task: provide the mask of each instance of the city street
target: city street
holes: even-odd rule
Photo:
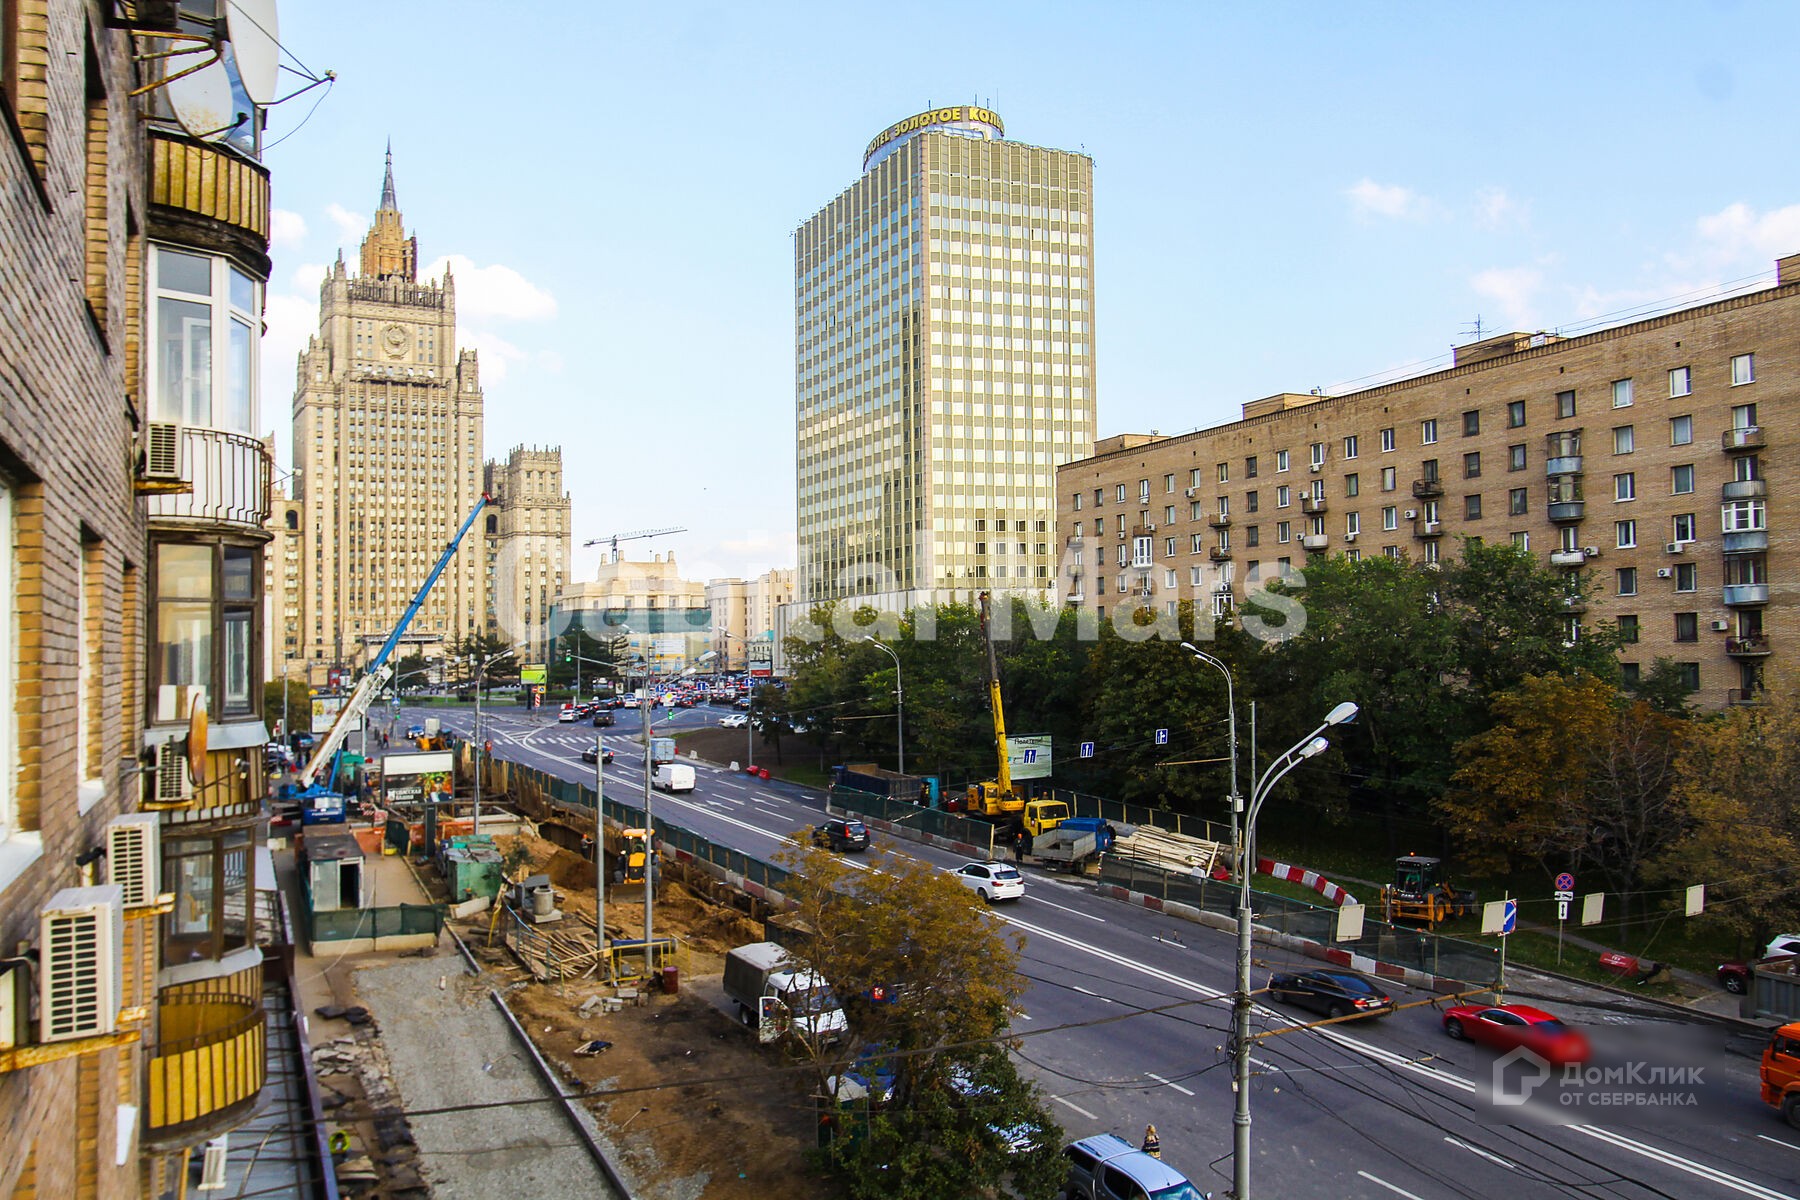
[[[1389,1198],[1562,1196],[1657,1197],[1741,1196],[1785,1200],[1800,1195],[1800,1143],[1758,1098],[1754,1061],[1737,1055],[1708,1066],[1708,1083],[1727,1098],[1653,1134],[1617,1126],[1493,1125],[1479,1103],[1495,1052],[1444,1036],[1437,1010],[1424,1005],[1371,1025],[1340,1026],[1264,1039],[1253,1052],[1254,1182],[1260,1194]],[[1080,883],[1029,870],[1026,898],[992,916],[1024,934],[1025,1007],[1016,1020],[1021,1065],[1041,1084],[1071,1136],[1113,1130],[1136,1141],[1147,1123],[1157,1125],[1166,1159],[1215,1193],[1228,1186],[1232,1100],[1224,1045],[1234,946],[1230,935],[1106,898]],[[691,795],[654,797],[658,815],[713,840],[768,860],[792,833],[822,816],[823,794],[777,781],[757,781],[696,761],[697,787]],[[554,710],[529,714],[504,707],[484,710],[483,723],[498,756],[587,782],[594,769],[578,759],[598,731],[619,757],[604,773],[608,796],[638,804],[643,779],[634,712],[622,711],[611,730],[556,722]],[[1581,1003],[1554,1006],[1577,1026],[1635,1025],[1658,1037],[1675,1028],[1594,988]],[[657,732],[715,724],[728,710],[703,707],[658,715]],[[455,733],[471,733],[471,710],[403,709],[401,726],[434,714]],[[959,861],[947,852],[876,835],[881,845],[947,868]],[[1255,980],[1301,959],[1259,944]],[[1290,1025],[1295,1012],[1259,1008],[1262,1028]],[[1723,1044],[1724,1032],[1695,1024],[1684,1031]],[[1425,998],[1401,986],[1388,987],[1400,1004]],[[1528,975],[1513,980],[1529,994]]]

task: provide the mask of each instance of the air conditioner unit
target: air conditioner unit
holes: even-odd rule
[[[1669,554],[1678,554],[1682,553],[1683,544],[1679,542],[1670,542],[1665,544],[1665,552]]]
[[[1318,463],[1312,463],[1309,467],[1309,473],[1316,474],[1322,472],[1322,464]]]
[[[1656,577],[1660,579],[1667,579],[1673,577],[1673,569],[1664,567],[1656,569]]]
[[[1729,627],[1728,621],[1723,619],[1719,619],[1711,622],[1711,629],[1715,632],[1726,632]]]
[[[1348,543],[1352,543],[1356,541],[1358,537],[1358,533],[1354,532],[1349,532],[1344,535],[1344,541]]]
[[[1410,520],[1416,519],[1418,515],[1417,510],[1405,510],[1404,515],[1405,519]]]
[[[142,477],[147,480],[175,482],[181,479],[180,464],[181,427],[177,422],[152,422],[146,424],[143,440],[143,460]]]
[[[1598,557],[1601,552],[1598,546],[1588,546],[1583,548],[1583,552],[1586,557]]]
[[[115,1030],[122,1002],[123,904],[121,888],[110,885],[60,889],[40,912],[39,983],[40,1041],[48,1043],[110,1034]]]
[[[1439,529],[1441,523],[1438,521],[1427,521],[1425,524],[1426,531],[1435,531]]]
[[[211,1140],[205,1145],[200,1182],[196,1186],[196,1191],[218,1191],[226,1189],[229,1185],[227,1174],[229,1151],[229,1135],[225,1134]]]
[[[1154,533],[1157,527],[1155,524],[1147,524],[1144,528],[1147,533]]]
[[[153,904],[157,897],[160,879],[159,850],[159,820],[153,813],[134,813],[115,818],[106,826],[108,881],[121,889],[125,906],[134,907]]]
[[[193,789],[184,745],[174,738],[157,745],[153,778],[154,802],[172,804],[193,799]]]
[[[1191,488],[1184,489],[1184,497],[1191,500],[1195,497],[1197,489],[1189,487]]]

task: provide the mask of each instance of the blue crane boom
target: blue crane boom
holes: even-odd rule
[[[350,699],[342,709],[325,739],[321,742],[299,776],[299,784],[309,796],[323,789],[315,789],[314,784],[321,766],[336,755],[351,728],[359,723],[379,689],[391,674],[388,662],[410,624],[490,498],[484,493],[444,551],[353,691]]]

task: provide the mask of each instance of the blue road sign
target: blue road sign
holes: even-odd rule
[[[1079,753],[1079,757],[1084,758],[1090,758],[1094,757],[1095,745],[1094,741],[1084,741],[1080,743]]]
[[[1154,733],[1154,740],[1156,745],[1167,745],[1169,738],[1169,732],[1167,728],[1157,728]]]
[[[1517,901],[1512,899],[1505,900],[1504,915],[1501,930],[1502,935],[1509,935],[1515,931],[1517,920]]]

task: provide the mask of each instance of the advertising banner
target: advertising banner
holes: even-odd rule
[[[520,666],[520,681],[522,685],[543,685],[547,683],[547,665],[543,663],[530,663]]]
[[[316,696],[312,698],[311,731],[316,734],[328,734],[344,703],[344,697],[340,695],[332,696]]]

